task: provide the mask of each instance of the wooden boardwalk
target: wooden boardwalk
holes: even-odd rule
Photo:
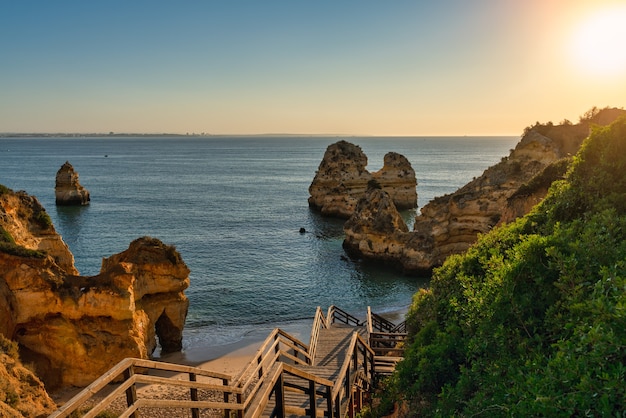
[[[120,417],[138,417],[144,410],[149,417],[151,408],[188,410],[192,418],[204,416],[249,417],[354,417],[369,400],[377,374],[390,373],[402,354],[402,346],[406,336],[405,324],[395,325],[368,310],[368,320],[362,321],[332,305],[325,316],[318,307],[314,320],[309,344],[305,344],[279,329],[275,329],[267,338],[246,368],[236,377],[229,376],[197,368],[138,359],[125,359],[52,414],[51,418],[64,418],[74,414],[97,393],[112,382],[123,380],[119,387],[82,416],[94,417],[109,406],[116,399],[124,396],[127,406]],[[183,395],[178,399],[163,400],[138,397],[136,384],[165,384],[179,389]],[[188,380],[162,378],[146,375],[146,370],[167,370],[188,375]],[[212,396],[204,399],[198,393],[211,392]]]
[[[317,349],[311,365],[298,367],[303,371],[331,382],[335,385],[339,383],[342,367],[352,354],[350,348],[354,332],[366,339],[366,330],[364,326],[357,327],[346,325],[334,325],[329,328],[325,328],[320,331]],[[298,386],[297,378],[290,376],[285,379],[285,392],[284,396],[285,402],[285,417],[291,417],[312,416],[311,407],[311,400],[309,395],[298,390],[289,390]],[[339,406],[339,410],[356,409],[360,410],[362,400],[344,396],[343,404]],[[317,398],[316,416],[329,416],[328,403],[325,398]],[[274,411],[272,407],[268,407],[262,416],[271,417]],[[317,385],[316,390],[320,392],[324,390],[323,386]],[[354,405],[349,405],[345,402],[354,402]],[[368,388],[361,388],[364,393]],[[368,387],[371,383],[368,379],[367,383]]]

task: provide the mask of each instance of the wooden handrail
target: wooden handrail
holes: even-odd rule
[[[136,417],[140,408],[184,408],[192,411],[192,416],[197,416],[200,408],[212,408],[236,412],[239,417],[261,416],[273,395],[279,408],[285,411],[284,396],[285,387],[309,395],[310,410],[294,408],[293,413],[315,414],[320,399],[325,399],[330,416],[345,416],[347,403],[352,399],[354,387],[358,391],[370,386],[373,380],[376,350],[355,331],[352,335],[345,360],[340,369],[335,383],[303,370],[297,366],[312,365],[321,329],[329,327],[336,322],[359,327],[365,324],[353,316],[334,306],[330,306],[326,318],[320,307],[317,308],[308,345],[278,328],[272,331],[243,370],[234,378],[229,375],[195,367],[142,359],[128,358],[121,361],[51,415],[52,418],[66,418],[109,384],[121,380],[120,384],[83,416],[94,417],[111,405],[114,400],[126,394],[128,407],[120,413],[122,417]],[[160,400],[147,398],[135,389],[138,384],[160,384],[189,389],[186,399]],[[224,402],[199,400],[197,394],[200,389],[215,391],[224,395]],[[177,377],[165,377],[136,373],[135,370],[155,370],[188,375],[188,380]],[[391,338],[385,333],[370,332],[370,338],[388,344],[400,337],[396,332]],[[284,374],[297,377],[285,382]],[[205,377],[205,381],[197,382],[197,376]],[[368,321],[373,317],[368,306]],[[396,348],[387,346],[388,354]],[[222,384],[209,380],[218,379]],[[297,383],[297,379],[302,379],[304,383]],[[350,416],[354,415],[351,407]],[[370,322],[367,330],[371,330]]]
[[[190,366],[133,358],[127,358],[122,360],[99,378],[50,415],[50,418],[62,418],[67,417],[82,406],[88,400],[97,394],[108,385],[119,379],[124,378],[123,382],[115,389],[101,400],[89,411],[83,416],[87,418],[95,416],[106,409],[113,401],[140,382],[158,379],[165,384],[193,388],[202,388],[206,386],[229,395],[238,393],[239,389],[230,386],[229,381],[233,378],[228,375]],[[147,376],[127,372],[136,368],[190,374],[221,380],[224,385],[216,385],[203,382],[193,382],[172,378],[158,378],[154,376]],[[137,408],[135,399],[135,405],[129,405],[124,414],[130,417]],[[229,409],[237,409],[236,404],[232,404]]]
[[[316,312],[312,326],[308,351],[311,361],[315,356],[316,351],[320,332],[322,328],[327,328],[327,320],[324,315],[320,306],[317,306]]]
[[[255,418],[261,416],[261,415],[268,404],[272,393],[275,389],[276,384],[279,380],[282,374],[284,364],[280,363],[277,363],[277,367],[273,368],[273,372],[268,372],[265,376],[265,378],[259,387],[264,386],[265,387],[264,391],[248,397],[248,401],[244,407],[248,412],[251,417]],[[255,408],[248,410],[250,405],[252,400],[259,398],[259,402],[255,406]]]
[[[335,306],[331,305],[328,310],[328,313],[326,318],[327,322],[327,327],[336,322],[340,322],[347,325],[351,325],[359,327],[365,324],[358,319],[358,318]]]
[[[349,354],[343,364],[336,379],[336,383],[333,389],[332,397],[336,410],[342,403],[342,389],[345,392],[351,391],[351,388],[354,383],[353,378],[356,379],[356,374],[359,370],[358,353],[357,349],[359,345],[364,348],[363,370],[368,372],[369,376],[373,374],[373,363],[374,353],[369,346],[361,337],[357,332],[354,332],[347,352]],[[345,416],[344,411],[340,410],[336,411],[338,416]],[[371,367],[364,366],[369,363]],[[350,370],[354,373],[349,373]],[[367,357],[369,353],[369,360]]]

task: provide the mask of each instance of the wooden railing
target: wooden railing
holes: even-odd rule
[[[337,323],[341,323],[347,325],[359,327],[366,324],[360,320],[356,317],[352,315],[333,305],[329,307],[328,312],[326,317],[327,323],[327,327],[330,327],[331,324]]]
[[[362,392],[368,391],[373,382],[374,366],[374,353],[368,345],[357,332],[354,332],[352,338],[348,351],[349,355],[346,359],[335,382],[332,395],[334,408],[333,413],[329,415],[340,418],[347,416],[354,417],[356,411],[360,410],[362,401]]]
[[[406,321],[403,321],[399,324],[395,324],[379,315],[372,312],[370,307],[368,307],[368,317],[367,321],[368,325],[368,331],[371,332],[405,333],[406,333]]]
[[[289,413],[317,416],[318,405],[325,405],[326,416],[343,418],[347,415],[353,417],[361,406],[362,394],[369,391],[373,380],[376,353],[358,333],[354,332],[346,356],[335,382],[313,375],[302,368],[312,364],[321,330],[336,322],[360,327],[365,324],[355,317],[336,307],[331,306],[326,317],[318,306],[314,320],[310,341],[307,345],[280,329],[273,330],[241,373],[235,377],[195,367],[131,358],[124,359],[52,414],[50,418],[65,418],[76,412],[87,418],[95,417],[100,413],[111,408],[113,401],[126,398],[120,417],[138,417],[138,411],[151,408],[184,408],[190,411],[193,418],[200,417],[200,409],[214,409],[222,412],[229,417],[233,413],[240,417],[258,417],[267,409],[270,402],[274,400],[273,416],[284,416]],[[173,388],[180,388],[180,395],[175,399],[153,399],[143,391],[136,390],[138,384],[161,384]],[[286,391],[306,394],[309,398],[309,407],[305,409],[286,406],[284,397]],[[111,383],[120,383],[109,393],[104,393],[104,389]],[[172,377],[159,377],[146,373],[170,374]],[[206,395],[210,391],[213,399],[208,399]],[[102,398],[94,403],[94,397]]]
[[[407,338],[406,327],[406,320],[397,325],[372,312],[370,307],[368,307],[368,314],[367,325],[369,337],[369,347],[375,352],[375,364],[376,374],[389,374],[394,370],[396,365],[403,357]]]
[[[311,365],[312,359],[308,351],[308,346],[280,329],[275,329],[266,339],[247,366],[235,380],[234,385],[242,391],[236,402],[244,404],[239,416],[258,416],[263,412],[262,402],[257,399],[269,399],[275,384],[275,376],[285,363],[305,365]]]
[[[229,414],[231,410],[240,412],[244,406],[234,402],[233,396],[241,396],[241,390],[230,385],[231,376],[194,367],[132,358],[128,358],[121,361],[115,366],[50,415],[50,418],[65,418],[77,411],[85,418],[91,418],[106,410],[116,399],[126,396],[126,407],[119,417],[138,417],[137,411],[141,408],[186,408],[190,410],[193,417],[199,417],[199,409],[208,408],[222,410]],[[138,384],[164,384],[170,387],[178,387],[188,391],[188,399],[152,399],[139,396],[137,389]],[[81,411],[87,401],[102,392],[109,384],[122,381],[116,388],[92,406],[86,411]],[[198,390],[206,390],[219,393],[224,401],[199,400]],[[168,378],[146,375],[149,371],[164,372],[172,372],[189,376],[187,380],[179,379],[181,375]],[[201,382],[197,380],[201,375],[206,381]],[[140,370],[141,374],[136,372]]]
[[[333,401],[332,394],[333,382],[328,380],[314,375],[291,365],[280,363],[268,381],[268,386],[271,390],[264,394],[263,398],[252,416],[258,417],[267,407],[272,397],[274,397],[275,402],[269,417],[286,417],[288,414],[303,415],[314,417],[318,416],[318,399],[322,399],[322,404],[326,404],[327,411],[333,411]],[[285,396],[287,391],[294,393],[306,394],[310,403],[308,408],[303,407],[289,406],[285,400]],[[286,379],[287,375],[293,379]]]
[[[311,331],[308,352],[311,359],[315,357],[316,350],[320,332],[322,328],[328,328],[327,320],[324,316],[321,307],[317,306],[316,312]]]

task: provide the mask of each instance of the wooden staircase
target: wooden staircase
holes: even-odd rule
[[[368,319],[364,322],[332,305],[325,316],[318,306],[314,320],[309,344],[305,344],[279,329],[275,329],[266,339],[248,365],[237,377],[233,377],[193,367],[136,359],[125,359],[69,401],[49,417],[56,418],[76,416],[82,405],[111,382],[123,380],[114,391],[81,416],[92,417],[105,410],[116,398],[125,397],[127,408],[121,413],[120,417],[139,417],[139,410],[150,412],[150,408],[183,408],[193,418],[204,416],[271,417],[354,417],[369,400],[371,390],[378,375],[389,373],[402,354],[402,346],[406,336],[404,323],[397,326],[368,310]],[[153,383],[170,385],[181,389],[181,399],[138,399],[136,384]],[[166,370],[187,374],[188,380],[165,378],[146,375],[146,370]],[[198,393],[213,393],[211,398],[203,399]]]

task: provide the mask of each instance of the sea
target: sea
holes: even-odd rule
[[[281,135],[277,136],[147,136],[0,138],[0,184],[36,196],[50,216],[55,227],[72,252],[81,276],[97,276],[103,258],[126,250],[132,240],[149,235],[177,248],[190,270],[190,286],[185,292],[191,303],[184,331],[183,350],[192,360],[203,361],[203,353],[247,339],[262,339],[275,327],[291,331],[304,341],[317,307],[335,305],[359,317],[364,317],[368,306],[379,314],[405,312],[416,290],[428,286],[429,277],[408,277],[388,266],[348,258],[342,249],[344,220],[324,217],[308,208],[308,188],[328,146],[342,139],[360,146],[368,158],[368,171],[380,170],[385,153],[395,151],[407,157],[416,173],[419,208],[435,197],[450,194],[508,155],[520,137],[354,137]],[[90,191],[91,204],[81,207],[60,207],[55,205],[55,177],[58,170],[68,160],[79,175],[80,183]],[[417,210],[401,212],[411,229]]]

